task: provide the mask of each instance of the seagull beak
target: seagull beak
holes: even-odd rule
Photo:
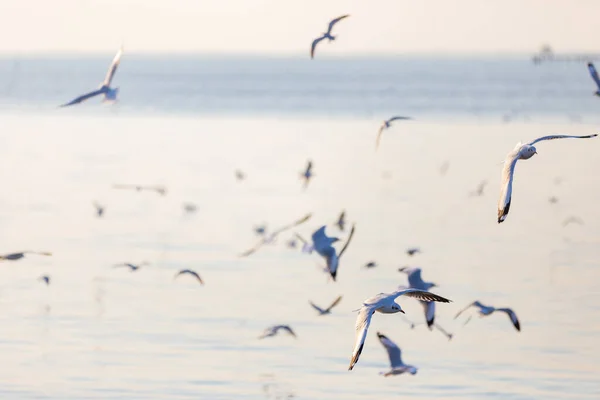
[[[405,311],[401,309],[402,310],[398,310],[402,313],[405,314]]]

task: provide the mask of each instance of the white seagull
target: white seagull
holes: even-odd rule
[[[327,32],[323,33],[320,37],[316,38],[312,43],[311,48],[311,60],[312,58],[313,60],[316,47],[322,40],[327,39],[330,41],[333,41],[337,38],[331,34],[333,28],[336,23],[343,19],[348,17],[350,15],[343,15],[330,21]]]
[[[490,315],[497,311],[501,312],[505,312],[509,317],[516,330],[520,332],[520,323],[515,313],[512,309],[508,308],[495,308],[491,306],[486,306],[479,302],[480,301],[475,301],[457,313],[455,319],[459,317],[462,313],[468,309],[473,306],[479,308],[479,313],[481,317]],[[469,317],[465,323],[468,323],[471,318]]]
[[[88,99],[98,95],[104,95],[104,101],[116,101],[117,95],[119,91],[119,88],[111,88],[110,86],[113,78],[119,65],[123,51],[123,46],[118,51],[113,60],[110,66],[104,81],[102,83],[99,88],[91,92],[82,95],[76,98],[71,101],[60,106],[61,107],[65,107],[80,103]]]
[[[600,79],[597,71],[593,63],[589,62],[587,65],[591,76],[597,86],[597,89],[594,94],[597,96],[600,96]]]
[[[389,294],[381,293],[375,296],[365,300],[362,306],[359,310],[355,326],[356,332],[355,345],[348,370],[352,370],[358,360],[363,349],[371,319],[373,315],[376,311],[382,313],[404,313],[400,305],[395,302],[395,299],[403,295],[425,301],[436,301],[448,303],[450,300],[435,294],[425,291],[417,289],[404,289]]]
[[[393,121],[402,120],[408,120],[412,119],[409,117],[399,116],[395,116],[385,121],[384,120],[378,132],[378,134],[376,140],[376,150],[379,146],[380,140],[382,134],[384,130],[390,128],[391,124]]]
[[[419,290],[428,291],[433,287],[437,286],[435,283],[423,281],[421,275],[422,269],[418,268],[403,267],[398,270],[407,274],[409,285],[410,288],[421,289]],[[430,330],[434,324],[435,312],[435,302],[427,301],[420,301],[424,308],[427,325]]]
[[[391,340],[380,332],[377,332],[377,335],[381,343],[387,351],[391,367],[391,370],[387,372],[380,372],[380,374],[386,377],[388,376],[399,375],[408,372],[413,375],[417,373],[417,368],[413,366],[404,364],[401,357],[401,349]]]
[[[336,237],[328,237],[325,233],[325,226],[323,226],[313,233],[312,236],[313,248],[319,255],[325,258],[328,271],[335,282],[340,259],[347,248],[353,236],[355,229],[355,225],[353,225],[346,242],[338,254],[332,244],[340,239]]]
[[[318,312],[319,312],[319,315],[325,315],[330,314],[332,309],[341,301],[342,297],[340,294],[333,302],[328,308],[324,309],[321,308],[312,302],[309,302],[312,307]]]
[[[275,336],[281,330],[283,330],[287,332],[296,339],[296,335],[295,333],[291,328],[290,326],[286,325],[276,325],[266,328],[265,330],[261,336],[259,336],[259,339],[263,339],[263,338]]]
[[[512,187],[514,172],[516,164],[519,159],[527,160],[537,153],[536,147],[533,145],[541,141],[568,138],[580,138],[578,139],[592,138],[597,136],[597,134],[593,134],[591,135],[582,136],[560,135],[552,135],[539,138],[527,144],[523,144],[519,142],[511,152],[507,154],[502,172],[501,183],[501,190],[498,205],[498,223],[502,223],[506,218],[510,208],[511,203]]]

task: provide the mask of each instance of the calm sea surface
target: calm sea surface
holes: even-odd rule
[[[237,57],[145,57],[126,54],[113,83],[121,88],[120,102],[110,107],[96,100],[64,110],[55,106],[99,85],[112,55],[90,58],[6,58],[0,61],[0,254],[26,250],[52,251],[53,257],[31,255],[17,262],[0,262],[0,399],[272,399],[293,396],[300,399],[600,399],[600,289],[600,190],[596,171],[600,170],[600,140],[542,142],[534,159],[517,163],[511,212],[503,225],[495,222],[502,159],[517,143],[552,133],[587,134],[598,132],[600,103],[584,64],[533,64],[527,59],[321,59]],[[353,371],[347,371],[354,340],[355,310],[365,298],[407,283],[397,269],[403,265],[421,266],[424,279],[437,283],[436,292],[454,301],[437,307],[437,322],[455,335],[451,341],[421,324],[412,330],[400,315],[375,314],[361,359]],[[332,225],[343,208],[357,231],[343,259],[335,284],[320,270],[321,258],[286,248],[285,243],[296,231],[306,237],[323,224],[331,235],[346,237]],[[251,228],[262,223],[274,229],[310,212],[312,219],[246,259],[236,256],[258,241]],[[518,334],[504,314],[474,319],[467,325],[453,319],[457,311],[474,300],[515,309],[523,329]],[[387,355],[377,339],[378,330],[402,347],[404,361],[419,368],[418,374],[385,378],[377,374],[388,369]],[[379,151],[375,152],[375,138],[381,119],[394,114],[414,116],[384,133]],[[111,189],[115,182],[166,185],[167,195]],[[289,323],[299,335],[257,339],[266,326]],[[408,319],[423,323],[422,306],[412,299],[399,299]],[[314,161],[315,178],[304,192],[298,177],[308,158]],[[325,306],[340,294],[344,298],[329,316],[317,316],[308,301]],[[172,278],[183,268],[195,269],[205,281],[205,287],[188,277]],[[135,272],[111,267],[118,262],[151,263]],[[483,179],[489,182],[482,197],[469,197]],[[96,218],[93,200],[106,206],[105,218]],[[424,252],[409,259],[404,250],[419,245]],[[182,204],[195,202],[198,212],[185,215]],[[571,216],[581,217],[583,224],[562,225]],[[248,174],[244,182],[235,181],[236,168]],[[48,287],[36,279],[47,274],[53,279]],[[362,267],[372,259],[380,265],[372,270]]]

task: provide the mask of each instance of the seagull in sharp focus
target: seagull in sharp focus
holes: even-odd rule
[[[520,323],[515,313],[512,309],[508,308],[495,308],[491,306],[484,306],[480,301],[475,301],[460,311],[456,314],[455,319],[459,317],[462,313],[471,307],[475,307],[479,308],[480,317],[487,316],[492,314],[497,311],[506,313],[509,317],[513,325],[517,331],[520,331]],[[469,322],[470,318],[464,323]]]
[[[6,255],[0,255],[0,261],[4,260],[13,261],[19,260],[25,257],[25,255],[30,254],[47,256],[51,256],[53,254],[49,252],[47,252],[25,251],[24,252],[14,253],[4,254]]]
[[[181,275],[186,274],[193,276],[200,284],[204,285],[204,283],[198,273],[190,269],[184,269],[175,274],[174,279]]]
[[[297,337],[295,333],[291,328],[289,325],[277,325],[269,327],[268,327],[258,339],[262,339],[268,337],[272,337],[276,335],[277,335],[280,330],[286,331],[289,334],[295,338]]]
[[[123,46],[118,51],[111,64],[104,80],[98,89],[80,96],[67,103],[61,105],[60,107],[65,107],[80,103],[90,98],[94,97],[98,95],[104,95],[104,101],[115,102],[120,88],[111,88],[111,83],[114,76],[119,65],[123,51]]]
[[[353,225],[346,242],[338,254],[332,243],[339,241],[339,238],[333,237],[328,237],[325,233],[325,226],[323,226],[313,233],[312,239],[314,250],[321,256],[325,258],[327,266],[327,270],[329,271],[330,275],[335,282],[341,257],[346,250],[355,232],[355,225]]]
[[[308,302],[321,316],[324,315],[330,314],[332,309],[341,301],[342,297],[340,294],[333,302],[328,308],[324,309],[321,308],[312,302]]]
[[[380,139],[384,130],[390,128],[393,121],[402,120],[408,120],[412,119],[409,117],[399,116],[395,116],[387,120],[383,121],[382,125],[381,125],[376,138],[376,149],[379,147]]]
[[[401,358],[401,351],[399,347],[392,341],[387,337],[381,333],[377,331],[377,335],[381,344],[382,344],[387,351],[391,367],[391,370],[387,372],[380,372],[380,374],[386,377],[395,375],[399,375],[408,372],[413,375],[417,373],[417,368],[413,366],[404,364]]]
[[[279,234],[294,227],[298,226],[304,223],[310,219],[312,215],[311,212],[300,219],[284,226],[276,230],[272,234],[267,234],[264,229],[260,233],[255,227],[255,233],[263,237],[256,245],[249,249],[239,255],[241,257],[247,257],[255,252],[264,245],[273,242]]]
[[[389,294],[381,293],[364,301],[362,306],[359,310],[355,328],[356,332],[355,345],[348,370],[352,370],[355,365],[358,361],[363,348],[369,326],[373,315],[376,311],[382,313],[404,313],[400,305],[395,302],[395,299],[403,295],[409,297],[415,298],[422,301],[434,301],[447,303],[451,301],[436,294],[421,290],[409,288],[409,289],[400,290]]]
[[[343,15],[330,21],[327,32],[323,33],[322,36],[321,36],[317,38],[312,42],[310,55],[312,60],[314,58],[314,54],[317,46],[322,40],[327,39],[330,41],[333,41],[337,38],[331,34],[333,28],[336,23],[345,18],[349,17],[349,15]]]
[[[597,90],[593,93],[597,96],[600,96],[600,79],[597,71],[593,63],[589,62],[587,65],[589,72],[597,87]]]
[[[549,140],[571,138],[584,139],[596,137],[597,134],[582,136],[560,135],[554,135],[541,137],[527,144],[518,143],[512,151],[508,153],[504,161],[504,166],[502,171],[500,196],[498,204],[498,223],[502,223],[507,217],[511,203],[513,178],[516,164],[519,159],[527,160],[537,154],[537,150],[534,144],[542,141]]]

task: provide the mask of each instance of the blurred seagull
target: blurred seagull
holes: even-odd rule
[[[25,255],[30,254],[41,255],[46,256],[50,256],[53,254],[49,252],[47,252],[25,251],[23,252],[15,253],[11,253],[3,255],[0,255],[0,261],[2,260],[15,261],[25,257]]]
[[[597,133],[591,135],[581,136],[559,135],[554,135],[542,137],[526,144],[518,143],[512,151],[508,153],[504,161],[504,166],[502,171],[500,196],[498,204],[498,223],[502,223],[506,218],[510,208],[511,202],[513,177],[516,164],[519,159],[527,160],[537,153],[536,147],[534,147],[534,144],[542,141],[549,140],[569,138],[573,138],[584,139],[596,137]]]
[[[401,358],[401,351],[399,347],[392,341],[380,332],[377,332],[377,335],[381,343],[387,351],[391,367],[391,370],[387,372],[381,372],[379,373],[385,377],[395,375],[399,375],[408,372],[414,375],[417,373],[417,368],[413,366],[404,364]]]
[[[259,235],[263,236],[261,240],[254,246],[239,255],[241,257],[246,257],[256,252],[259,248],[268,243],[272,243],[280,233],[302,224],[309,220],[313,214],[309,213],[300,219],[284,226],[276,230],[272,233],[268,234],[263,230],[262,234],[255,230]]]
[[[364,265],[366,266],[363,267],[368,268],[373,268],[378,266],[378,265],[375,261],[371,261]]]
[[[335,24],[339,22],[341,20],[348,17],[350,15],[343,15],[330,21],[327,32],[323,33],[322,36],[321,36],[317,38],[312,42],[310,55],[312,60],[314,58],[314,54],[317,46],[322,40],[327,39],[330,41],[333,41],[337,38],[331,34],[333,28]]]
[[[39,280],[45,282],[47,286],[48,285],[50,284],[50,280],[51,280],[50,276],[46,275],[44,275],[40,277]]]
[[[555,196],[550,196],[548,200],[550,204],[554,204],[558,203],[559,199]]]
[[[313,233],[312,236],[313,248],[319,255],[325,258],[327,267],[331,277],[335,281],[341,257],[347,248],[353,236],[355,229],[355,225],[353,225],[346,242],[338,254],[332,244],[340,240],[339,238],[333,237],[328,237],[325,233],[325,226],[323,226]]]
[[[450,164],[450,162],[448,161],[446,161],[440,166],[439,171],[442,176],[444,176],[447,172],[449,168]]]
[[[597,71],[593,63],[589,62],[587,65],[589,72],[597,87],[597,90],[593,93],[597,96],[600,96],[600,79]]]
[[[565,227],[570,224],[575,223],[581,225],[585,224],[584,223],[582,219],[578,217],[574,216],[570,216],[563,221],[562,226]]]
[[[275,336],[281,330],[283,330],[295,338],[297,337],[295,333],[291,328],[290,326],[286,325],[276,325],[274,326],[268,327],[259,338],[259,339],[263,339],[263,338]]]
[[[406,250],[406,254],[410,256],[414,256],[417,253],[421,253],[421,252],[420,248],[414,247]]]
[[[300,235],[297,233],[295,233],[295,237],[300,241],[302,242],[302,247],[301,252],[304,253],[311,254],[314,250],[314,246],[305,239]]]
[[[108,101],[115,102],[120,88],[111,88],[110,86],[115,73],[120,62],[121,57],[123,53],[123,47],[121,47],[114,58],[110,66],[107,74],[103,82],[98,89],[80,96],[71,101],[60,106],[61,107],[65,107],[80,103],[90,98],[94,97],[98,95],[104,95],[104,101]]]
[[[136,271],[143,266],[148,265],[148,263],[146,262],[144,262],[140,264],[125,263],[121,263],[113,265],[114,268],[125,267],[129,268],[131,272],[135,272]]]
[[[485,187],[486,186],[488,182],[485,180],[479,183],[476,190],[470,193],[470,196],[473,197],[478,197],[483,195]]]
[[[384,130],[390,128],[393,121],[402,120],[408,120],[412,119],[409,117],[399,116],[396,116],[384,121],[383,122],[379,129],[378,134],[376,138],[376,149],[378,149],[380,141],[380,139]]]
[[[121,189],[134,190],[139,192],[142,191],[154,191],[160,195],[162,196],[166,195],[167,189],[163,186],[148,186],[128,184],[117,184],[113,185],[114,190],[115,189]]]
[[[101,218],[103,216],[105,209],[105,207],[96,202],[93,202],[93,206],[95,207],[96,211],[97,217]]]
[[[513,325],[517,331],[520,331],[520,324],[518,319],[516,315],[512,309],[508,308],[495,308],[491,306],[486,306],[479,302],[480,301],[475,301],[460,311],[456,314],[455,319],[459,317],[462,313],[468,309],[473,306],[479,308],[480,317],[487,316],[492,314],[497,311],[506,313],[509,317]],[[471,318],[469,317],[465,323],[468,323]]]
[[[305,171],[300,174],[300,179],[304,180],[303,188],[306,189],[308,185],[310,180],[313,176],[312,169],[313,165],[311,160],[309,160],[306,167]]]
[[[436,301],[448,303],[450,300],[435,294],[425,291],[417,289],[405,289],[388,294],[381,293],[364,301],[362,306],[359,310],[356,322],[356,333],[355,344],[350,364],[348,369],[352,370],[355,365],[358,361],[363,348],[369,326],[373,315],[376,311],[382,313],[404,313],[400,305],[395,302],[395,299],[403,295],[425,301]]]
[[[190,269],[184,269],[175,274],[174,279],[181,275],[186,274],[188,274],[196,278],[200,284],[204,285],[204,283],[198,273]]]
[[[189,202],[185,202],[187,203],[183,203],[183,211],[189,214],[194,213],[196,212],[198,207],[197,206],[196,204]]]
[[[336,224],[339,229],[339,230],[343,232],[345,230],[346,220],[345,214],[345,210],[343,210],[340,214],[336,222]]]
[[[235,176],[238,181],[240,181],[244,180],[246,176],[244,172],[238,169],[235,172]]]
[[[312,302],[308,302],[321,316],[324,315],[330,314],[332,309],[341,301],[342,297],[340,294],[333,302],[328,308],[324,309],[321,308]]]

